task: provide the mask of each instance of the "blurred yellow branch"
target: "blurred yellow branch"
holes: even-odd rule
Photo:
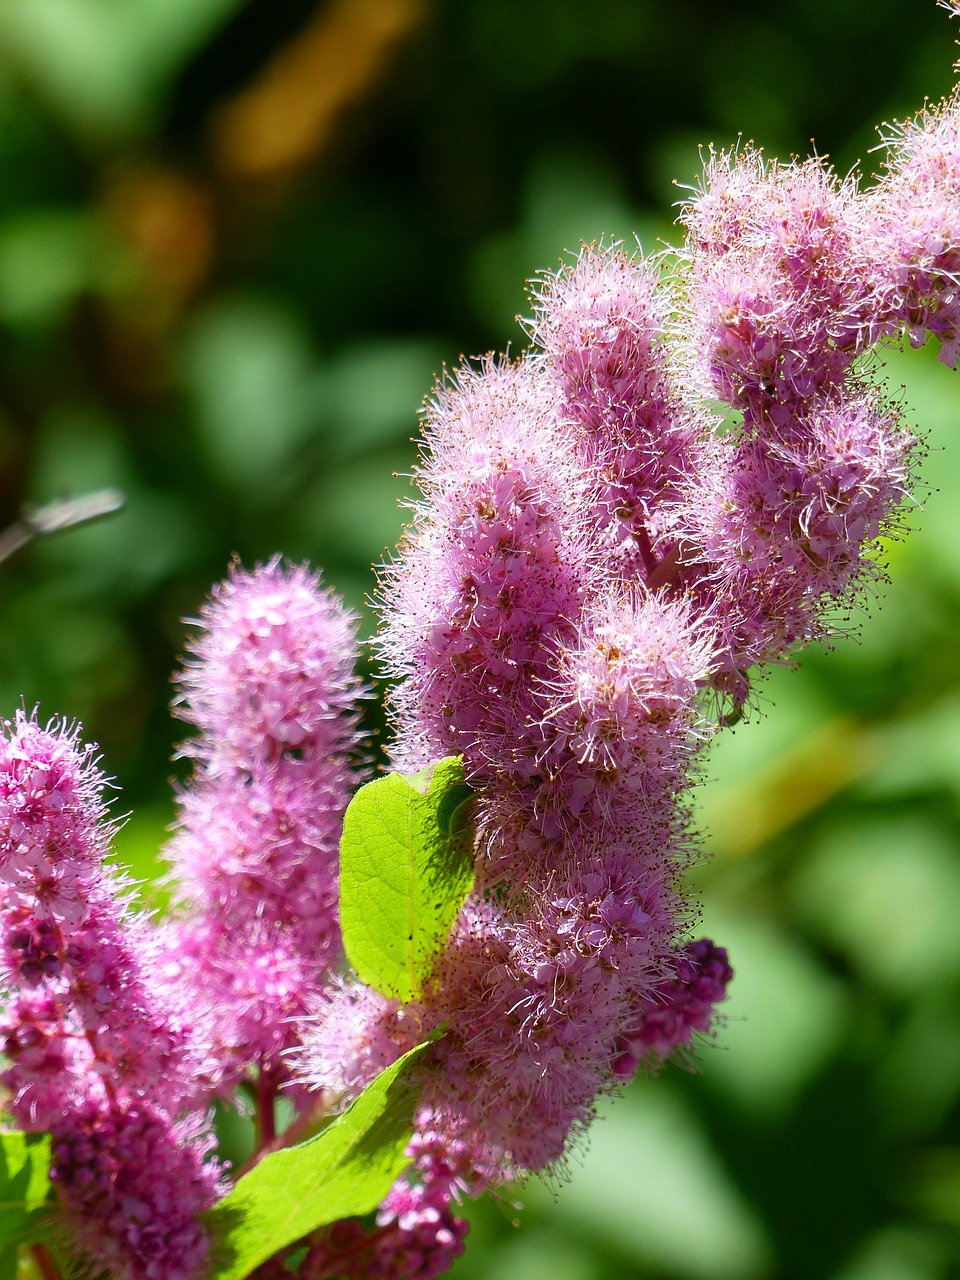
[[[211,122],[217,166],[230,178],[265,179],[294,169],[324,148],[337,124],[342,109],[363,98],[384,74],[395,47],[417,27],[425,12],[424,0],[334,0],[320,9],[315,19],[271,60],[251,86],[219,110]]]
[[[704,814],[710,850],[722,858],[746,857],[766,842],[824,804],[850,784],[869,773],[879,757],[879,745],[873,732],[845,716],[830,721],[741,781],[723,788],[713,782]]]

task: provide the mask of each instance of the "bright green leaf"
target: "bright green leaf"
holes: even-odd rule
[[[450,757],[412,777],[392,773],[361,788],[347,809],[341,846],[340,915],[346,954],[361,979],[384,994],[403,1001],[419,996],[473,882],[472,826],[469,820],[470,794],[459,757]]]
[[[416,1046],[376,1078],[341,1117],[314,1138],[298,1146],[270,1154],[236,1183],[231,1193],[206,1216],[213,1233],[211,1280],[241,1280],[270,1256],[318,1228],[345,1217],[361,1215],[374,1209],[410,1162],[405,1151],[410,1138],[417,1091],[402,1077],[406,1067],[429,1046]]]
[[[45,1207],[51,1191],[48,1175],[50,1160],[50,1137],[46,1134],[15,1132],[0,1133],[0,1258],[11,1255],[18,1244],[37,1241],[43,1237],[48,1214]]]

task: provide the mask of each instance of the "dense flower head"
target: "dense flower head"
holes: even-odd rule
[[[813,402],[809,412],[795,417],[789,427],[739,439],[725,449],[724,464],[690,487],[686,506],[678,508],[677,530],[683,539],[688,563],[700,565],[708,577],[706,620],[717,632],[719,649],[737,669],[784,656],[797,645],[825,633],[824,612],[878,573],[873,557],[879,536],[892,530],[896,513],[908,492],[916,441],[897,411],[880,403],[875,395],[861,392],[838,399]]]
[[[214,1093],[226,1093],[248,1074],[252,1062],[262,1070],[284,1075],[283,1054],[297,1041],[296,1020],[303,1015],[318,984],[316,961],[292,949],[289,938],[275,928],[247,929],[241,936],[229,937],[216,922],[178,918],[162,924],[159,933],[163,988],[170,992],[169,1000],[177,1006],[187,1004],[194,1015],[193,1033],[204,1051],[202,1067],[195,1074],[198,1101]]]
[[[176,1108],[184,1096],[193,1062],[181,1031],[172,1023],[148,980],[154,957],[154,935],[148,921],[129,907],[126,882],[117,872],[104,866],[112,834],[102,796],[106,783],[94,761],[95,748],[80,744],[78,729],[54,724],[46,728],[22,713],[7,727],[0,746],[0,962],[12,989],[31,992],[52,1002],[46,1040],[72,1035],[87,1037],[100,1071],[116,1086],[153,1098]],[[20,1054],[15,1064],[17,1094],[30,1090],[24,1075],[27,1060]],[[16,1040],[17,1028],[6,1013],[3,1029]],[[28,1001],[19,1011],[21,1018],[31,1006]]]
[[[66,1114],[93,1097],[104,1098],[103,1078],[97,1070],[93,1049],[57,998],[41,990],[20,991],[7,999],[0,1022],[0,1047],[5,1063],[0,1079],[11,1115],[22,1130],[30,1132],[48,1130]]]
[[[699,939],[684,945],[677,954],[673,972],[646,995],[632,1024],[624,1025],[613,1069],[618,1076],[628,1080],[644,1060],[654,1065],[678,1050],[688,1048],[695,1033],[708,1033],[714,1022],[716,1005],[723,1001],[733,974],[724,948],[716,946],[710,939]]]
[[[60,1193],[63,1218],[89,1261],[119,1280],[197,1280],[205,1273],[210,1241],[199,1215],[212,1206],[222,1191],[220,1170],[216,1163],[204,1160],[212,1141],[190,1123],[172,1124],[166,1115],[139,1101],[121,1106],[91,1102],[53,1124],[51,1179]]]
[[[286,753],[312,753],[341,760],[341,769],[354,744],[355,702],[360,689],[354,672],[356,653],[353,618],[334,594],[321,588],[318,575],[301,566],[285,567],[276,559],[248,574],[235,564],[228,579],[214,590],[210,603],[200,612],[201,631],[180,679],[179,714],[201,730],[201,741],[186,744],[185,751],[204,760],[212,769],[231,766],[250,769]]]
[[[707,390],[743,411],[747,421],[768,417],[779,424],[789,422],[793,406],[840,386],[853,360],[882,334],[882,280],[859,234],[860,205],[854,179],[838,184],[830,168],[818,158],[786,165],[766,162],[760,152],[747,148],[742,151],[708,154],[702,190],[686,207],[683,218],[688,230],[686,280],[691,349],[696,353]]]
[[[889,328],[904,328],[915,346],[923,345],[929,332],[937,336],[941,361],[955,368],[960,357],[960,219],[960,95],[956,90],[952,96],[891,133],[888,142],[890,148],[886,173],[866,202],[864,235],[883,271],[888,289]]]
[[[0,1077],[15,1121],[26,1130],[49,1129],[54,1139],[51,1178],[57,1187],[62,1215],[82,1251],[121,1280],[195,1280],[203,1270],[208,1240],[198,1214],[211,1206],[220,1190],[218,1167],[204,1161],[210,1145],[205,1122],[176,1120],[194,1090],[193,1077],[200,1063],[185,1025],[163,1004],[162,985],[150,981],[159,952],[152,923],[131,908],[124,879],[104,864],[112,834],[102,797],[105,782],[95,765],[94,748],[80,744],[79,731],[55,724],[42,729],[34,718],[21,714],[0,738],[0,956],[11,993],[0,1018],[0,1036],[7,1064]]]
[[[61,922],[68,928],[81,923],[88,913],[88,886],[100,877],[112,834],[102,793],[109,784],[96,766],[96,747],[80,743],[78,726],[68,727],[55,722],[45,728],[21,711],[13,722],[4,722],[0,750],[0,882],[5,886],[4,903],[10,907],[16,900],[35,903],[48,923]]]
[[[534,295],[535,317],[530,326],[533,339],[556,369],[569,408],[578,408],[583,426],[599,428],[608,415],[626,412],[650,413],[662,389],[664,352],[658,347],[667,323],[667,301],[662,283],[650,260],[628,256],[619,245],[585,248],[573,265],[540,279]]]
[[[401,548],[403,559],[387,571],[388,618],[380,644],[389,668],[404,680],[396,694],[397,716],[404,729],[394,755],[418,767],[445,754],[463,754],[470,776],[488,776],[512,757],[528,755],[538,748],[536,707],[530,695],[531,682],[550,669],[553,645],[572,635],[591,576],[584,521],[590,482],[576,463],[563,427],[550,417],[549,388],[536,369],[526,362],[464,371],[457,382],[439,393],[427,422],[427,448],[420,480],[430,507],[424,507]]]
[[[298,1075],[314,1088],[327,1091],[335,1098],[352,1097],[379,1073],[415,1044],[418,1027],[408,1031],[397,1018],[398,1004],[358,981],[340,981],[331,985],[310,1010],[309,1021],[304,1024],[302,1045],[294,1052]]]
[[[227,937],[255,925],[262,932],[272,927],[294,932],[318,968],[336,962],[339,951],[336,880],[338,836],[347,792],[336,789],[312,760],[297,759],[286,762],[282,770],[266,774],[259,772],[242,783],[221,776],[204,778],[180,795],[179,828],[164,851],[177,870],[176,896],[184,901],[204,904],[204,915],[215,915]]]
[[[829,616],[880,572],[873,557],[908,492],[914,440],[897,413],[871,389],[863,358],[876,343],[908,323],[884,220],[909,181],[920,187],[936,164],[953,163],[947,109],[922,125],[938,142],[904,142],[877,197],[862,195],[856,177],[840,182],[822,160],[771,165],[754,149],[708,156],[703,187],[684,212],[687,237],[675,270],[596,245],[535,289],[531,350],[513,365],[488,361],[441,390],[426,417],[421,506],[387,578],[382,651],[397,678],[395,761],[418,766],[461,752],[476,790],[476,883],[413,1018],[445,1031],[419,1068],[433,1127],[448,1144],[465,1143],[481,1166],[509,1177],[550,1166],[589,1120],[598,1095],[641,1062],[650,1068],[708,1028],[731,975],[722,949],[684,941],[693,914],[679,881],[695,850],[686,795],[714,726],[705,719],[711,693],[727,700],[721,723],[741,712],[755,665],[787,659],[800,644],[829,633]],[[910,277],[927,325],[949,335],[950,263],[931,259],[932,284]],[[714,413],[717,399],[735,410],[725,421]]]
[[[463,1250],[469,1224],[454,1215],[450,1207],[451,1189],[441,1182],[431,1180],[423,1184],[400,1181],[389,1192],[377,1214],[377,1225],[382,1229],[375,1246],[376,1267],[368,1275],[386,1280],[431,1280],[447,1271]]]
[[[354,617],[306,566],[286,567],[277,559],[248,572],[236,565],[201,613],[201,629],[180,682],[180,714],[201,730],[183,751],[195,759],[194,774],[180,794],[177,828],[164,853],[172,866],[177,919],[164,932],[167,963],[176,983],[193,988],[196,1001],[210,1010],[206,1026],[221,1088],[235,1084],[253,1062],[280,1079],[285,1073],[283,1054],[297,1043],[297,1023],[340,959],[337,883],[339,841],[345,807],[361,773],[353,768],[358,742],[357,701],[363,690],[355,674],[357,648]]]
[[[596,1097],[608,1081],[616,1037],[633,1007],[663,976],[662,959],[686,911],[675,885],[677,869],[666,850],[638,850],[627,829],[618,841],[610,829],[596,835],[593,858],[568,854],[567,864],[505,891],[503,905],[472,898],[463,912],[419,1015],[425,1026],[441,1024],[446,1032],[421,1070],[432,1129],[469,1146],[478,1169],[498,1168],[501,1176],[543,1169],[561,1159],[570,1133],[584,1128],[592,1116]]]
[[[581,463],[593,475],[596,486],[590,516],[594,534],[610,561],[607,571],[632,579],[647,579],[656,564],[653,548],[659,534],[659,507],[675,495],[677,482],[695,466],[699,451],[700,425],[679,394],[667,339],[670,322],[669,278],[648,259],[627,254],[619,244],[586,246],[572,265],[542,279],[534,292],[535,315],[530,327],[533,340],[543,348],[545,368],[560,388],[560,414],[570,418]]]
[[[601,819],[611,804],[622,802],[625,793],[645,790],[651,799],[683,778],[691,752],[698,743],[701,721],[698,694],[711,669],[713,654],[709,639],[694,632],[685,602],[644,594],[634,597],[608,599],[585,610],[576,644],[564,646],[557,655],[556,671],[545,684],[544,737],[548,741],[543,753],[546,770],[570,791],[567,806],[572,817],[579,816],[592,797],[598,806],[590,816]]]

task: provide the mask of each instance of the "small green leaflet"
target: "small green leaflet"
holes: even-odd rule
[[[412,1134],[412,1119],[419,1092],[401,1077],[408,1066],[430,1046],[426,1043],[411,1050],[379,1075],[352,1104],[348,1110],[319,1135],[298,1146],[272,1153],[239,1180],[230,1193],[205,1216],[212,1233],[210,1280],[241,1280],[269,1257],[318,1228],[344,1217],[361,1215],[374,1209],[410,1162],[404,1152]]]
[[[465,782],[461,757],[449,757],[416,775],[389,774],[361,788],[346,810],[340,857],[340,919],[346,954],[361,980],[387,996],[404,1002],[420,995],[473,882],[473,828],[470,819],[471,790]]]
[[[49,1216],[48,1200],[53,1192],[48,1177],[50,1158],[50,1135],[18,1132],[0,1133],[0,1278],[5,1276],[4,1266],[12,1264],[9,1276],[16,1274],[16,1251],[20,1244],[32,1243],[43,1239]]]

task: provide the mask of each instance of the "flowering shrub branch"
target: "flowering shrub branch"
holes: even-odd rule
[[[206,607],[178,688],[177,711],[197,732],[182,749],[193,763],[167,853],[174,902],[168,919],[146,919],[107,860],[112,832],[96,757],[75,727],[18,713],[0,740],[0,911],[5,1181],[0,1247],[36,1246],[44,1276],[82,1262],[121,1280],[240,1280],[244,1275],[433,1280],[464,1247],[457,1201],[498,1183],[554,1168],[590,1122],[598,1097],[709,1035],[732,974],[724,949],[691,934],[697,914],[682,877],[699,850],[687,799],[708,741],[747,707],[754,673],[835,632],[852,602],[880,577],[879,540],[896,532],[920,447],[868,357],[884,341],[937,339],[944,364],[960,357],[960,96],[891,131],[885,171],[871,188],[837,178],[823,160],[772,164],[751,148],[707,156],[702,184],[681,215],[687,238],[675,254],[652,259],[597,245],[534,287],[529,349],[518,359],[467,365],[439,388],[425,415],[420,506],[382,583],[380,653],[392,677],[393,773],[367,782],[358,728],[353,619],[311,571],[274,561],[249,573],[236,566]],[[260,1147],[238,1177],[217,1160],[210,1105],[246,1092],[254,1096]],[[278,1134],[276,1101],[283,1091],[296,1118]]]

